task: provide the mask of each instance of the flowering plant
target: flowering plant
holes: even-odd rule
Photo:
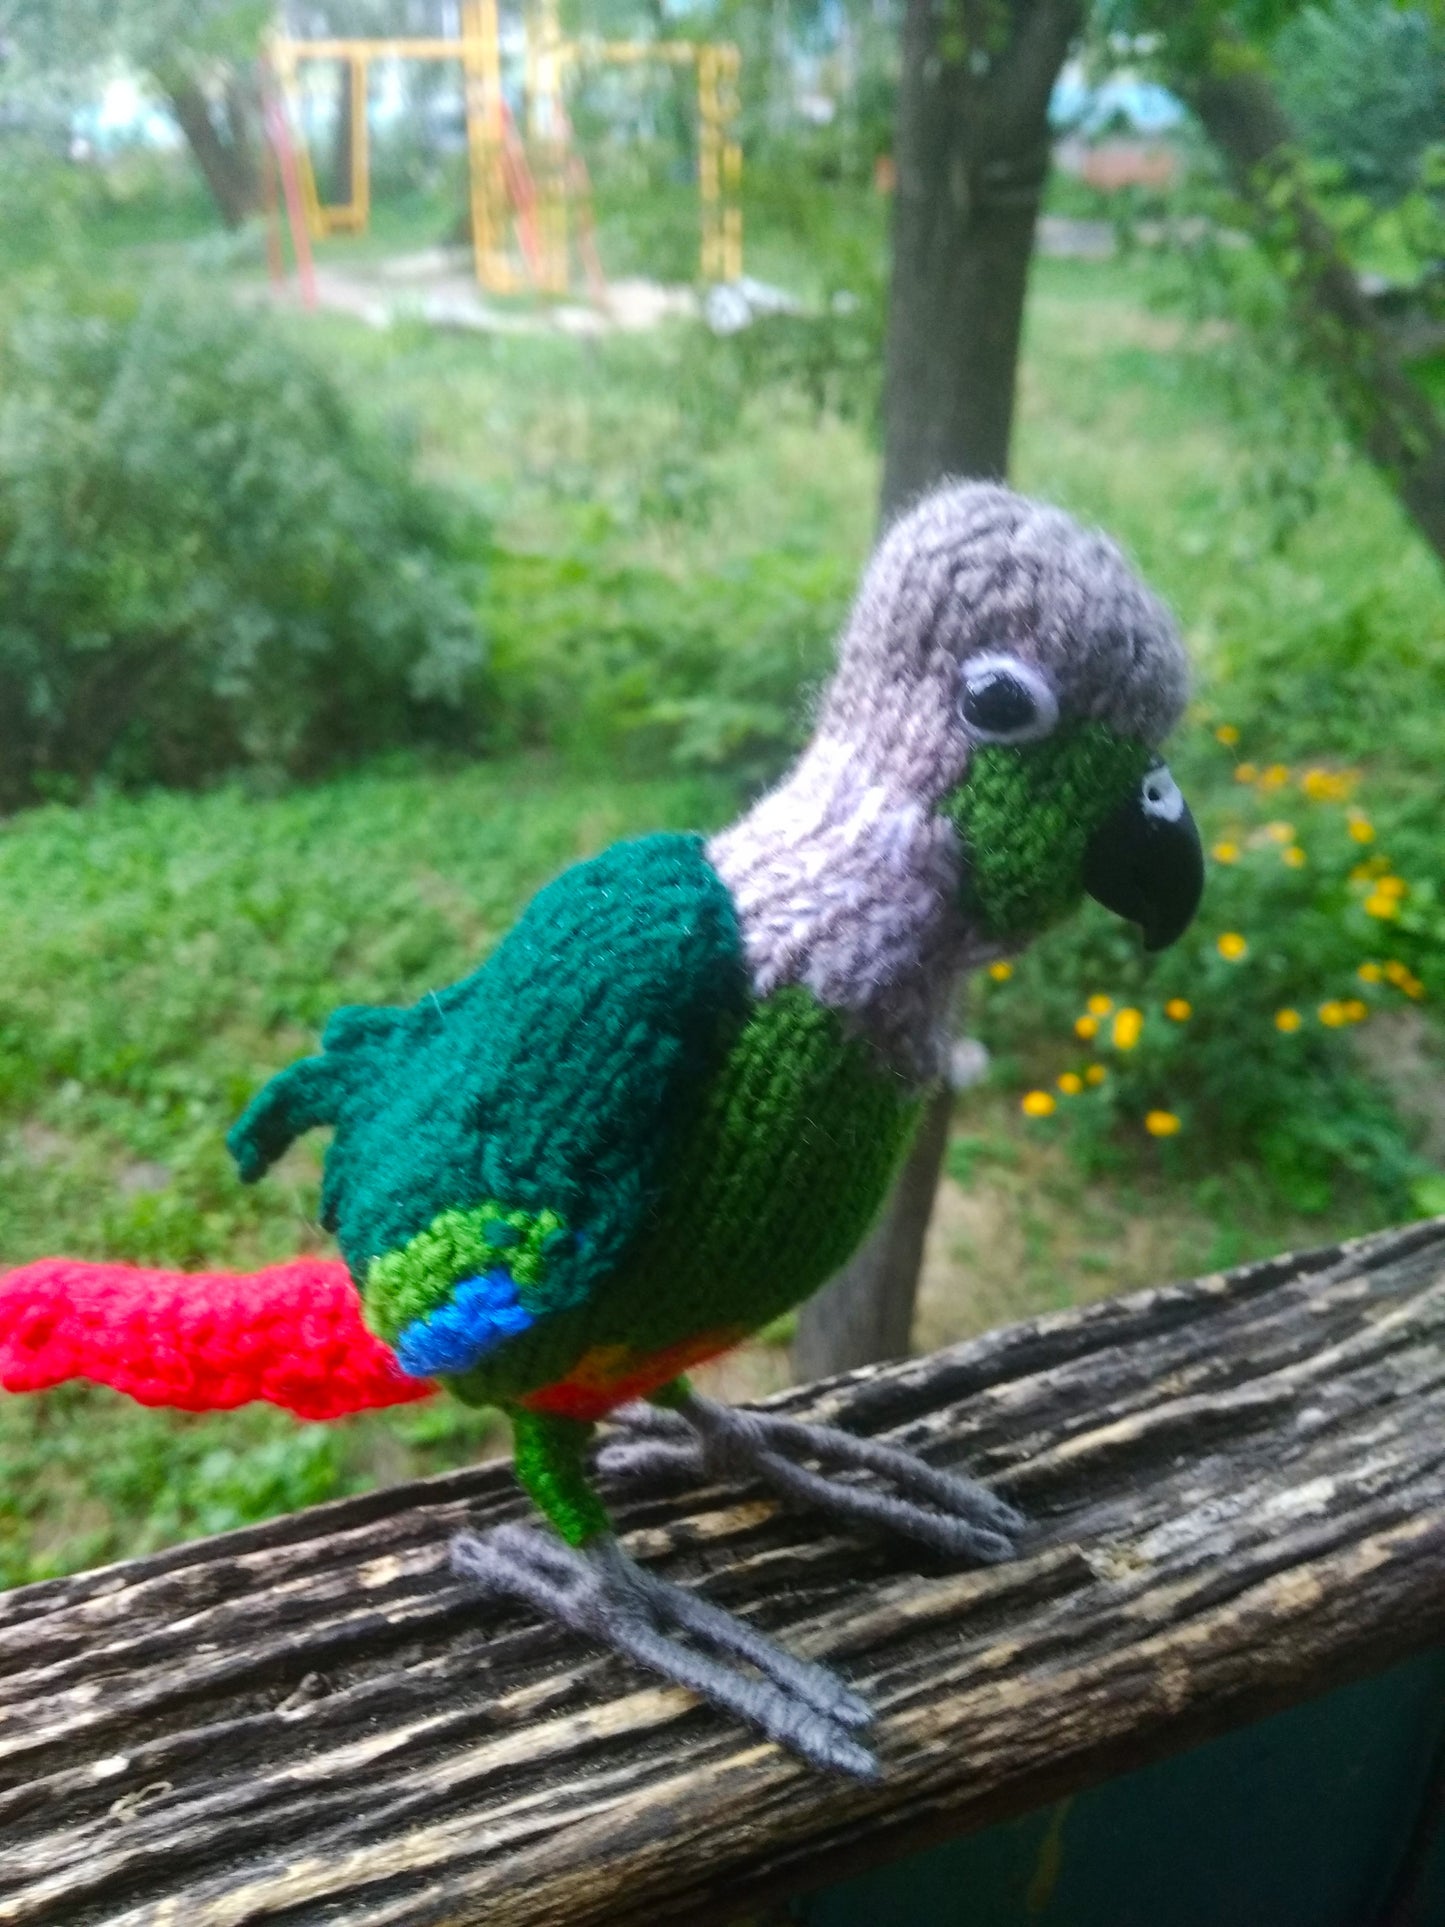
[[[1289,1204],[1323,1210],[1340,1180],[1364,1181],[1386,1209],[1408,1208],[1412,1187],[1427,1174],[1387,1093],[1352,1046],[1352,1033],[1368,1023],[1385,1030],[1445,988],[1445,916],[1418,825],[1387,826],[1365,808],[1368,784],[1353,770],[1238,760],[1230,777],[1219,758],[1239,748],[1240,730],[1226,721],[1184,753],[1203,767],[1209,879],[1199,918],[1180,944],[1156,957],[1142,957],[1130,938],[1092,913],[1056,933],[1016,966],[1000,962],[987,973],[977,1026],[997,1058],[996,1075],[1018,1089],[1021,1112],[1040,1129],[1065,1132],[1084,1159],[1126,1159],[1130,1149],[1213,1170],[1240,1153],[1256,1162]]]

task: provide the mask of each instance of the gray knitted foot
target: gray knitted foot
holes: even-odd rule
[[[689,1591],[656,1577],[633,1561],[610,1535],[575,1550],[545,1530],[506,1524],[481,1535],[463,1531],[451,1541],[452,1568],[491,1594],[522,1599],[539,1611],[729,1711],[815,1766],[869,1779],[878,1776],[877,1761],[849,1732],[871,1720],[871,1708],[828,1669],[797,1659],[739,1619]],[[729,1660],[746,1662],[762,1677],[738,1670]],[[694,1645],[670,1636],[685,1633]]]
[[[976,1482],[934,1468],[910,1452],[830,1427],[807,1424],[784,1416],[739,1410],[690,1394],[671,1410],[631,1403],[615,1414],[633,1434],[610,1442],[598,1457],[599,1470],[625,1479],[758,1480],[845,1523],[885,1528],[950,1556],[992,1564],[1014,1556],[1016,1538],[1027,1522],[1017,1511]],[[806,1464],[806,1459],[849,1476],[865,1472],[890,1484],[893,1491],[858,1483],[855,1477],[832,1478]]]

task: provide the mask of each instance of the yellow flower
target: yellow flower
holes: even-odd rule
[[[1269,840],[1279,844],[1288,844],[1293,842],[1295,837],[1295,829],[1293,825],[1282,821],[1275,821],[1265,825],[1263,833]]]
[[[1098,1035],[1099,1025],[1097,1020],[1089,1016],[1081,1016],[1075,1021],[1074,1028],[1075,1034],[1084,1041],[1091,1040]]]
[[[1316,767],[1305,771],[1300,778],[1300,788],[1312,801],[1345,801],[1352,792],[1356,780],[1352,772],[1334,772]]]
[[[1232,747],[1238,744],[1240,737],[1240,730],[1232,724],[1222,724],[1215,729],[1214,733],[1217,740],[1227,747]]]
[[[1087,1001],[1087,1008],[1089,1013],[1096,1017],[1105,1017],[1113,1010],[1113,1004],[1110,998],[1101,994],[1096,994],[1089,997]]]
[[[1114,1020],[1112,1035],[1115,1048],[1126,1051],[1135,1047],[1139,1039],[1143,1025],[1143,1013],[1136,1008],[1126,1007],[1118,1012]]]
[[[1181,1127],[1181,1119],[1175,1114],[1165,1110],[1152,1110],[1145,1115],[1144,1124],[1147,1132],[1156,1137],[1167,1137],[1178,1133]]]
[[[1348,1022],[1357,1023],[1364,1021],[1369,1016],[1369,1007],[1361,1000],[1356,998],[1343,1001],[1342,1009]]]
[[[1375,839],[1376,832],[1369,820],[1361,812],[1353,811],[1349,814],[1348,833],[1353,840],[1361,844],[1368,844]]]
[[[1058,1077],[1057,1082],[1058,1089],[1066,1095],[1077,1095],[1083,1090],[1083,1079],[1075,1072],[1065,1072]]]
[[[1244,958],[1248,950],[1247,940],[1238,932],[1225,932],[1217,939],[1217,947],[1219,954],[1228,961],[1238,961]]]
[[[1227,840],[1223,840],[1213,845],[1212,854],[1217,861],[1226,864],[1231,864],[1239,860],[1240,850],[1237,843]]]
[[[1329,1000],[1320,1005],[1317,1013],[1321,1022],[1328,1027],[1340,1027],[1350,1021],[1344,1004],[1337,1000]]]
[[[1039,1088],[1028,1093],[1021,1099],[1021,1110],[1027,1116],[1033,1118],[1042,1118],[1050,1115],[1056,1110],[1056,1101],[1052,1094]]]
[[[1249,784],[1254,782],[1259,774],[1257,768],[1253,763],[1243,762],[1235,766],[1234,777],[1237,782],[1244,784]]]
[[[1368,960],[1359,967],[1356,974],[1361,981],[1368,984],[1376,984],[1380,982],[1385,974],[1378,963]]]
[[[1425,994],[1425,987],[1423,983],[1418,977],[1412,975],[1400,986],[1405,994],[1415,1001],[1423,998]]]
[[[1303,848],[1296,844],[1292,844],[1281,851],[1281,860],[1288,866],[1294,868],[1304,867],[1307,862],[1307,856]]]
[[[1390,983],[1400,986],[1408,979],[1411,974],[1407,965],[1397,959],[1391,959],[1383,966],[1383,975]]]
[[[1192,1014],[1192,1006],[1186,999],[1176,997],[1167,1001],[1165,1005],[1165,1014],[1174,1021],[1181,1023],[1188,1020]]]
[[[1408,886],[1403,879],[1391,874],[1386,874],[1379,877],[1375,886],[1376,892],[1380,895],[1396,899],[1403,899],[1408,893]]]
[[[989,966],[988,974],[994,981],[1002,983],[1008,981],[1013,974],[1014,968],[1013,964],[1006,960],[999,960]]]
[[[1349,882],[1357,884],[1371,881],[1377,873],[1375,866],[1368,862],[1355,865],[1349,873]]]
[[[1107,1071],[1102,1064],[1095,1063],[1088,1066],[1084,1073],[1084,1080],[1088,1085],[1096,1087],[1104,1082],[1107,1076]]]
[[[1367,914],[1386,921],[1399,915],[1399,903],[1397,898],[1377,890],[1363,900],[1363,907]]]
[[[1270,766],[1260,773],[1258,780],[1258,786],[1261,790],[1270,791],[1281,788],[1288,783],[1290,773],[1288,767],[1282,764],[1276,764]]]
[[[1300,1014],[1296,1009],[1286,1007],[1277,1011],[1274,1019],[1275,1027],[1283,1033],[1293,1033],[1300,1029],[1302,1021]]]

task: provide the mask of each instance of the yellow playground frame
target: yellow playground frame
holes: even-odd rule
[[[488,292],[509,293],[529,285],[548,293],[565,294],[570,286],[570,211],[580,192],[563,94],[569,71],[588,65],[663,63],[696,67],[699,120],[700,273],[705,282],[734,281],[742,274],[741,148],[735,134],[740,56],[735,45],[717,42],[564,40],[552,0],[541,0],[539,27],[524,19],[526,127],[534,159],[528,164],[503,95],[498,0],[461,0],[459,38],[297,39],[281,34],[271,42],[271,59],[285,95],[294,102],[301,62],[329,61],[347,67],[351,126],[349,199],[342,203],[322,204],[307,143],[297,117],[297,162],[306,221],[312,237],[366,232],[370,216],[370,164],[367,107],[370,63],[377,60],[457,60],[463,69],[473,243],[477,281]],[[509,213],[515,214],[522,265],[511,244]]]

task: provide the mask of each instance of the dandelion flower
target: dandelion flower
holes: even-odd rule
[[[1365,898],[1362,906],[1366,913],[1378,919],[1389,920],[1399,916],[1399,900],[1395,897],[1377,890]]]
[[[1302,1020],[1298,1010],[1287,1007],[1277,1010],[1274,1019],[1275,1026],[1280,1032],[1288,1034],[1296,1032],[1301,1028]]]
[[[1363,813],[1353,809],[1348,816],[1348,833],[1353,840],[1360,844],[1367,844],[1375,840],[1376,832],[1373,825]]]
[[[1288,783],[1290,774],[1288,767],[1282,764],[1274,764],[1262,771],[1258,778],[1258,788],[1267,791],[1272,791],[1283,787]]]
[[[1095,1087],[1100,1085],[1106,1080],[1107,1074],[1106,1068],[1101,1064],[1096,1063],[1088,1065],[1084,1073],[1085,1084]]]
[[[1176,997],[1168,1000],[1165,1005],[1165,1014],[1173,1021],[1182,1023],[1188,1020],[1192,1014],[1192,1007],[1188,1000]]]
[[[1031,1118],[1041,1118],[1049,1116],[1056,1110],[1056,1100],[1052,1094],[1040,1089],[1029,1091],[1022,1099],[1020,1108],[1025,1115]]]
[[[1241,960],[1246,956],[1248,949],[1248,941],[1238,932],[1225,932],[1217,940],[1217,950],[1222,957],[1231,962]]]
[[[1138,1042],[1143,1026],[1143,1013],[1136,1008],[1124,1007],[1115,1016],[1112,1032],[1114,1047],[1125,1051],[1133,1049]]]
[[[1383,976],[1391,983],[1397,986],[1402,986],[1409,978],[1411,973],[1407,965],[1397,959],[1390,959],[1383,967]]]
[[[1008,981],[1014,973],[1014,967],[1012,963],[1006,960],[999,960],[989,966],[988,974],[992,980],[1001,983]]]
[[[1320,1005],[1317,1013],[1321,1022],[1328,1027],[1335,1028],[1341,1027],[1350,1021],[1344,1004],[1337,1000],[1329,1000]]]
[[[1063,1072],[1056,1081],[1058,1089],[1063,1093],[1070,1096],[1079,1094],[1083,1088],[1083,1081],[1079,1074],[1072,1072]]]
[[[1232,747],[1238,744],[1240,737],[1240,731],[1235,725],[1225,723],[1218,726],[1214,732],[1216,739],[1226,747]]]
[[[1172,1136],[1178,1133],[1181,1127],[1181,1121],[1178,1115],[1166,1110],[1157,1109],[1147,1112],[1144,1121],[1145,1130],[1151,1135],[1159,1138]]]
[[[1215,844],[1212,849],[1212,854],[1219,863],[1231,864],[1239,860],[1240,854],[1239,844],[1226,839]]]
[[[1408,893],[1409,887],[1404,880],[1392,874],[1387,873],[1378,877],[1375,887],[1378,894],[1395,899],[1403,899]]]
[[[1242,762],[1235,767],[1234,776],[1235,781],[1242,784],[1252,784],[1257,778],[1259,773],[1257,768],[1253,763]]]
[[[1342,1008],[1347,1021],[1351,1023],[1357,1023],[1365,1021],[1369,1014],[1369,1008],[1367,1004],[1358,998],[1343,1001]]]
[[[1413,1000],[1422,1000],[1425,994],[1425,985],[1420,979],[1412,974],[1401,986],[1405,994]]]
[[[1281,850],[1281,860],[1289,867],[1298,869],[1305,866],[1307,862],[1307,855],[1303,848],[1297,844],[1293,844]]]
[[[1377,962],[1368,961],[1359,966],[1356,974],[1361,981],[1367,984],[1376,984],[1382,981],[1385,973]]]
[[[1291,844],[1295,838],[1295,828],[1290,822],[1274,821],[1265,826],[1263,833],[1268,840],[1280,844]]]
[[[1114,1007],[1111,998],[1101,994],[1096,994],[1089,997],[1087,1001],[1087,1009],[1090,1014],[1096,1017],[1101,1018],[1110,1014]]]

